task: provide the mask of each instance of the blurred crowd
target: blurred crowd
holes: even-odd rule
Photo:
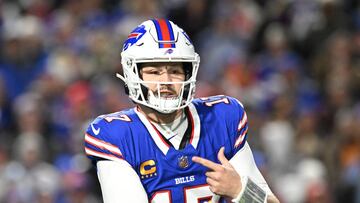
[[[249,119],[250,129],[248,135],[256,161],[276,195],[285,203],[311,203],[360,202],[360,2],[355,0],[127,0],[3,0],[0,7],[0,44],[0,203],[93,203],[102,202],[95,169],[84,154],[83,144],[84,130],[97,115],[113,112],[133,105],[124,92],[122,82],[115,77],[115,72],[121,72],[120,57],[123,42],[131,30],[144,20],[155,18],[168,18],[183,28],[191,38],[201,59],[197,88],[197,97],[224,94],[238,98],[245,106]]]

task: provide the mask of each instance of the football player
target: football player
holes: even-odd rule
[[[105,203],[126,202],[136,203],[207,202],[278,202],[255,164],[251,150],[247,141],[248,124],[243,105],[236,99],[226,96],[214,96],[206,98],[194,99],[196,80],[200,59],[186,33],[171,21],[163,19],[146,20],[131,32],[124,44],[121,55],[121,61],[123,68],[123,74],[116,74],[125,84],[126,91],[132,101],[137,105],[133,108],[98,117],[89,126],[85,134],[85,150],[87,155],[97,167],[98,178],[100,183],[103,197]]]

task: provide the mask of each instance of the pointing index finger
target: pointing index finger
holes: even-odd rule
[[[192,161],[200,164],[214,171],[215,171],[219,170],[220,166],[221,168],[222,166],[207,159],[196,156],[195,155],[192,159]]]

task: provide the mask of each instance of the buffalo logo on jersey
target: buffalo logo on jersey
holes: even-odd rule
[[[145,26],[143,25],[141,25],[137,27],[129,34],[127,39],[124,43],[123,47],[123,51],[124,51],[134,44],[139,40],[140,40],[142,36],[146,33]]]
[[[140,165],[140,169],[141,179],[152,177],[157,175],[156,171],[157,171],[156,165],[154,160],[149,160],[144,162]]]

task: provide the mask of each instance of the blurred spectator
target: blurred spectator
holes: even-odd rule
[[[153,0],[81,0],[77,1],[5,0],[1,6],[0,99],[0,202],[52,202],[61,203],[100,202],[101,196],[94,169],[83,155],[83,129],[95,115],[113,112],[133,104],[124,93],[123,82],[116,80],[115,73],[121,71],[119,52],[122,48],[122,43],[134,26],[147,19],[166,17],[185,28],[199,49],[201,59],[196,96],[226,94],[237,97],[244,105],[251,119],[249,135],[257,162],[283,203],[360,202],[360,109],[360,2],[355,0],[278,0],[274,1],[252,0],[173,0],[169,1]]]
[[[203,28],[207,27],[211,20],[210,9],[212,5],[213,1],[200,0],[194,1],[188,0],[190,1],[184,1],[181,5],[174,8],[170,8],[168,14],[168,18],[173,21],[185,30],[191,39],[193,39],[201,32]]]
[[[0,63],[0,71],[3,76],[9,97],[11,101],[15,99],[15,97],[26,91],[33,81],[37,79],[44,70],[46,58],[46,54],[43,49],[43,42],[42,38],[43,30],[43,25],[37,17],[28,15],[28,16],[19,17],[15,19],[4,18],[4,46],[2,52],[2,57]]]
[[[20,135],[15,143],[13,150],[17,157],[16,161],[13,161],[7,165],[5,173],[6,178],[10,186],[5,198],[6,202],[53,202],[59,188],[60,177],[58,171],[51,165],[45,162],[42,156],[45,152],[43,147],[44,143],[39,137],[33,137],[25,135]]]
[[[1,134],[5,131],[13,130],[10,128],[14,127],[10,125],[13,123],[12,118],[11,105],[10,103],[7,91],[7,88],[3,79],[2,75],[0,73],[0,129],[4,130]]]

